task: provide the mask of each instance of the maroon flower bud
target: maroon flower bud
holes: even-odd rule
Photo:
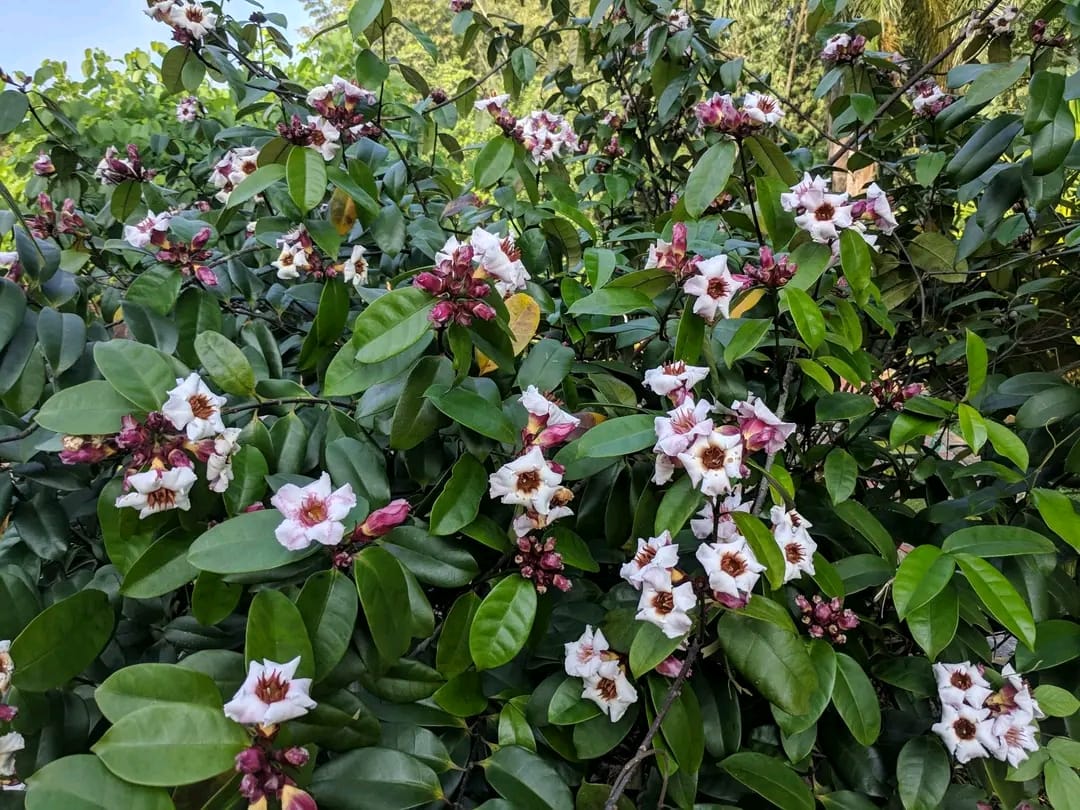
[[[410,506],[407,500],[397,498],[386,506],[374,511],[354,530],[353,537],[354,542],[368,541],[385,535],[408,518]]]
[[[415,277],[413,281],[413,285],[433,295],[439,295],[443,290],[443,280],[437,276],[430,272],[422,272]]]
[[[497,315],[496,311],[490,306],[484,302],[480,301],[476,301],[469,304],[469,309],[474,316],[483,320],[493,320]]]
[[[40,176],[49,176],[56,173],[56,168],[47,152],[39,152],[38,158],[34,161],[32,169],[35,175]]]
[[[318,810],[316,802],[311,795],[300,789],[292,785],[286,785],[281,792],[280,800],[282,810]]]
[[[11,722],[18,715],[18,709],[17,707],[5,704],[0,704],[0,722]]]
[[[250,505],[242,511],[246,513],[261,511],[267,508],[261,502],[257,502]]]
[[[254,774],[248,773],[241,780],[238,790],[241,795],[250,802],[254,803],[265,796],[259,780]]]
[[[447,92],[441,88],[434,88],[430,94],[430,98],[434,104],[440,105],[446,103],[448,96]]]
[[[455,315],[455,307],[450,301],[440,301],[432,310],[429,314],[429,319],[437,326],[445,326],[453,320]]]
[[[248,774],[254,774],[264,769],[267,765],[266,757],[262,749],[253,746],[245,749],[235,756],[235,768],[237,772]]]
[[[282,756],[287,763],[295,767],[302,767],[308,762],[310,755],[306,748],[294,746],[285,750]]]

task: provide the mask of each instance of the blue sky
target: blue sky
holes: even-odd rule
[[[136,48],[148,49],[149,41],[170,41],[168,26],[155,22],[142,13],[145,0],[17,0],[10,2],[3,0],[3,23],[0,27],[0,67],[10,72],[18,69],[31,74],[45,58],[67,60],[69,72],[77,76],[87,47],[100,48],[112,56],[119,56]],[[285,14],[289,20],[291,41],[296,42],[295,29],[307,21],[300,0],[264,0],[264,9]],[[224,9],[235,18],[245,17],[258,7],[243,0],[225,0]]]

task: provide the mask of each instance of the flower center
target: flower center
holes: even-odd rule
[[[953,723],[954,731],[959,739],[964,740],[970,740],[975,738],[976,734],[976,727],[973,722],[965,718],[961,718]]]
[[[739,555],[734,553],[725,553],[720,562],[720,569],[730,576],[736,577],[744,573],[747,569],[746,561]]]
[[[804,550],[800,544],[793,542],[785,545],[784,550],[786,560],[792,564],[797,564],[801,562],[805,559],[805,555]]]
[[[1004,739],[1010,747],[1021,747],[1026,740],[1026,731],[1021,727],[1017,726],[1013,726],[1008,729],[1004,735]]]
[[[673,595],[671,592],[664,591],[654,594],[652,601],[653,607],[658,614],[665,615],[674,611],[674,604]]]
[[[835,209],[830,203],[824,203],[816,209],[814,213],[815,219],[819,221],[831,221],[835,215]]]
[[[722,278],[713,278],[709,280],[707,287],[707,293],[709,297],[716,299],[724,297],[727,293],[728,287],[727,282]]]
[[[264,703],[270,704],[284,700],[288,692],[289,684],[282,679],[280,672],[276,670],[269,675],[263,675],[258,681],[254,690],[255,696]]]
[[[516,261],[520,258],[521,252],[512,239],[508,237],[501,242],[500,247],[503,252],[511,262]]]
[[[706,469],[713,470],[722,469],[725,464],[726,452],[723,448],[712,446],[708,446],[701,454],[700,458],[703,465]]]
[[[175,505],[175,491],[165,488],[160,488],[147,493],[147,505],[153,509],[165,509],[170,508]]]
[[[595,652],[593,646],[588,644],[582,644],[578,652],[578,660],[583,663],[588,661],[594,656]]]
[[[541,480],[539,472],[535,470],[527,470],[517,474],[516,483],[516,487],[521,493],[530,494],[538,490],[541,484]]]
[[[675,376],[681,375],[686,371],[686,367],[684,361],[679,361],[663,365],[663,371],[666,375]]]
[[[310,134],[310,138],[312,145],[318,146],[322,145],[326,142],[326,138],[322,131],[318,129],[313,129]]]
[[[597,686],[597,690],[602,698],[606,701],[613,701],[617,696],[617,684],[613,679],[605,678],[601,678]]]
[[[214,408],[208,399],[204,394],[197,394],[188,398],[188,402],[194,417],[198,419],[208,419],[214,414]]]
[[[305,525],[310,527],[328,520],[328,513],[325,502],[313,497],[309,497],[304,503],[300,510],[299,515],[300,521]]]
[[[190,22],[197,23],[201,23],[204,18],[203,12],[201,8],[197,6],[188,6],[185,10],[186,17]]]
[[[653,560],[658,550],[651,545],[647,544],[635,555],[634,562],[641,568],[643,568]]]
[[[966,671],[958,670],[951,675],[950,680],[951,685],[957,688],[965,691],[971,688],[973,682],[970,676]]]

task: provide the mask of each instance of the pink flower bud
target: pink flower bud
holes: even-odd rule
[[[260,511],[266,508],[261,502],[257,502],[250,505],[243,510],[243,512],[247,513]]]
[[[292,785],[286,785],[282,790],[280,798],[281,806],[282,810],[318,810],[316,802],[310,794]]]
[[[683,661],[672,654],[655,667],[655,671],[659,674],[669,678],[674,678],[678,676],[682,669]]]
[[[265,802],[263,791],[259,780],[254,774],[248,773],[241,780],[238,790],[240,794],[250,802],[254,803],[261,799]]]
[[[448,301],[442,301],[433,308],[429,314],[429,318],[431,322],[438,326],[445,326],[455,318],[455,307]]]
[[[541,567],[547,570],[563,570],[563,563],[562,556],[555,552],[546,552],[541,556],[540,561]]]
[[[561,591],[566,592],[572,588],[572,582],[567,578],[561,574],[557,574],[552,579],[552,584]]]
[[[294,746],[285,750],[282,756],[287,763],[295,767],[302,767],[308,762],[310,755],[306,748]]]
[[[0,722],[10,722],[18,715],[18,709],[17,707],[5,704],[0,704]]]
[[[408,518],[410,507],[408,501],[401,499],[396,499],[386,506],[376,510],[369,515],[359,528],[365,537],[371,539],[383,536],[397,526],[401,524]]]
[[[493,308],[484,302],[473,302],[470,307],[472,314],[476,317],[486,321],[494,319],[497,314]]]
[[[212,269],[204,265],[200,265],[195,268],[194,275],[204,286],[210,287],[214,287],[218,285],[218,278]]]
[[[266,759],[262,749],[255,747],[248,747],[235,756],[235,767],[238,773],[253,774],[258,772],[266,766]]]

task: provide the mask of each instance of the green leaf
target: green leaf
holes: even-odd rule
[[[447,678],[452,678],[471,667],[472,661],[468,646],[468,639],[472,624],[481,602],[480,598],[471,590],[460,596],[454,603],[446,617],[438,642],[436,653],[436,669]]]
[[[94,363],[116,391],[143,410],[150,411],[158,409],[166,400],[168,390],[176,386],[175,368],[166,355],[151,346],[128,340],[114,340],[94,344]]]
[[[129,179],[123,181],[114,187],[110,199],[110,212],[117,221],[122,222],[128,218],[138,207],[142,198],[142,183],[136,180]]]
[[[720,767],[736,780],[781,810],[813,810],[815,803],[813,795],[799,775],[780,759],[753,752],[741,752],[732,755],[720,762]]]
[[[871,282],[871,261],[870,248],[861,234],[852,229],[846,229],[841,234],[840,241],[841,263],[844,274],[849,283],[857,301],[861,304],[865,304],[867,297],[867,290]]]
[[[934,659],[953,639],[957,630],[959,618],[959,603],[956,587],[949,586],[920,608],[908,612],[906,619],[910,631],[915,641],[926,653],[930,659]]]
[[[1031,137],[1032,169],[1035,176],[1047,175],[1060,168],[1068,155],[1076,139],[1076,123],[1069,104],[1062,104],[1058,108],[1051,122],[1040,129]]]
[[[970,401],[981,389],[986,379],[988,358],[986,345],[980,337],[970,330],[966,330],[966,355],[968,370],[968,381],[964,400]]]
[[[1023,441],[1007,427],[991,420],[987,419],[985,425],[991,444],[996,452],[1013,462],[1022,471],[1027,471],[1029,463],[1029,454]]]
[[[13,338],[22,323],[26,308],[26,297],[21,288],[11,281],[5,278],[0,278],[0,352],[4,349]]]
[[[946,167],[946,173],[954,178],[957,183],[966,183],[976,178],[994,164],[1010,145],[1015,137],[1022,130],[1022,125],[1017,116],[1008,114],[996,117],[981,126],[955,155]]]
[[[965,576],[991,615],[1030,649],[1034,649],[1036,637],[1036,630],[1030,609],[1007,578],[989,563],[969,554],[953,552],[953,555]]]
[[[478,565],[470,553],[446,539],[432,536],[422,529],[411,526],[399,526],[376,542],[393,555],[421,582],[445,588],[464,587],[479,573]]]
[[[215,384],[227,393],[244,396],[253,395],[255,387],[255,374],[249,361],[242,351],[223,335],[218,332],[209,331],[199,333],[194,339],[194,349],[201,363]]]
[[[444,797],[437,774],[417,758],[395,750],[377,747],[366,747],[334,758],[315,769],[309,789],[321,810],[383,810],[421,807]]]
[[[629,654],[630,669],[634,676],[639,678],[647,674],[679,648],[686,637],[669,638],[657,627],[651,623],[641,622],[631,644]]]
[[[359,315],[354,323],[351,341],[356,350],[356,358],[360,363],[372,364],[386,360],[404,351],[419,341],[431,329],[427,314],[433,305],[430,295],[417,288],[411,287],[393,291],[382,296],[371,304]]]
[[[817,675],[803,642],[792,634],[768,622],[728,612],[722,616],[717,624],[719,640],[729,660],[765,698],[789,714],[802,715],[809,711],[811,695],[818,686]]]
[[[657,536],[667,529],[674,537],[698,510],[703,498],[701,491],[695,488],[687,475],[679,478],[664,494],[656,511],[654,527],[654,531]]]
[[[808,293],[793,287],[785,287],[782,291],[782,296],[794,321],[799,334],[812,352],[819,348],[825,339],[826,330],[824,318],[820,309]]]
[[[555,390],[567,376],[575,356],[573,349],[549,338],[544,338],[532,346],[521,365],[514,384],[523,390],[529,385],[534,385],[542,392]]]
[[[408,649],[411,639],[410,627],[401,620],[401,612],[408,603],[408,587],[400,563],[386,550],[378,546],[369,546],[356,555],[354,562],[354,577],[366,620],[374,642],[381,657],[391,662],[402,656]]]
[[[337,570],[314,573],[304,585],[295,602],[309,639],[313,656],[314,679],[318,681],[324,679],[344,657],[355,627],[358,610],[358,598],[356,586]]]
[[[382,452],[371,442],[345,437],[330,442],[325,449],[326,468],[337,485],[349,484],[355,493],[374,508],[387,504],[390,500],[389,484],[386,477],[385,460]]]
[[[838,516],[849,526],[870,542],[882,557],[892,564],[896,564],[896,548],[893,543],[892,536],[869,510],[861,504],[855,501],[848,500],[835,506],[835,510]]]
[[[227,582],[219,575],[203,571],[196,579],[191,599],[192,605],[192,614],[201,625],[210,626],[221,623],[236,609],[243,592],[243,585]]]
[[[91,435],[114,434],[120,430],[122,416],[139,412],[132,402],[116,392],[110,383],[100,380],[93,380],[63,390],[55,394],[44,403],[34,418],[41,427],[60,433],[72,435]]]
[[[360,37],[369,26],[380,16],[385,0],[356,0],[349,9],[348,22],[350,32],[354,38]]]
[[[222,698],[217,686],[209,676],[203,673],[174,665],[159,663],[144,663],[126,667],[112,674],[94,691],[94,698],[106,719],[115,724],[124,717],[140,709],[165,703],[194,704],[222,710]]]
[[[469,634],[469,649],[477,668],[481,670],[494,668],[510,662],[524,646],[528,639],[536,615],[537,595],[532,582],[514,573],[504,578],[493,587],[477,610]]]
[[[1049,684],[1044,684],[1035,688],[1033,694],[1041,709],[1050,717],[1070,717],[1080,710],[1080,702],[1074,694],[1062,688]]]
[[[654,422],[656,417],[646,414],[637,414],[605,420],[589,429],[576,443],[576,457],[598,458],[619,457],[651,447],[656,443],[656,436]]]
[[[267,509],[238,515],[211,528],[194,541],[188,553],[189,562],[200,570],[223,574],[235,574],[266,571],[296,562],[314,553],[315,548],[299,552],[288,550],[277,541],[274,535],[275,530],[284,518],[276,509]]]
[[[582,699],[582,679],[575,677],[567,677],[555,690],[548,703],[547,712],[547,718],[550,723],[563,726],[576,724],[588,721],[601,715],[600,709],[593,701]]]
[[[995,557],[1018,556],[1033,554],[1052,554],[1057,552],[1053,542],[1037,532],[1016,526],[1002,525],[981,525],[957,530],[947,537],[942,546],[943,551],[949,553],[963,553],[980,557]]]
[[[60,374],[74,365],[82,356],[86,345],[87,328],[81,316],[71,313],[61,313],[54,309],[47,307],[38,312],[37,325],[37,333],[40,346],[54,374]],[[0,312],[4,307],[3,294],[4,288],[0,284]],[[3,336],[0,334],[0,350],[3,344]]]
[[[10,89],[0,92],[0,136],[6,135],[14,130],[23,120],[29,108],[29,103],[27,94]]]
[[[661,730],[663,737],[681,770],[695,774],[700,768],[704,753],[704,735],[702,714],[696,695],[692,689],[683,688],[671,704],[667,714],[662,721]],[[670,682],[665,678],[654,675],[648,678],[648,685],[653,707],[657,711],[665,702]]]
[[[1029,86],[1024,122],[1025,133],[1032,134],[1054,121],[1056,115],[1064,100],[1065,78],[1062,74],[1047,70],[1039,70],[1032,74]]]
[[[1052,759],[1046,763],[1043,773],[1045,778],[1045,787],[1050,806],[1057,810],[1080,810],[1080,778],[1074,769]]]
[[[290,196],[302,213],[308,212],[320,203],[325,195],[328,181],[325,161],[322,155],[313,149],[304,147],[291,149],[285,162],[286,178]]]
[[[25,800],[26,810],[117,810],[173,810],[174,805],[167,791],[131,784],[114,776],[96,756],[82,754],[53,760],[38,770],[28,779]]]
[[[12,642],[10,654],[18,663],[13,679],[14,686],[26,692],[42,692],[62,686],[89,666],[103,650],[111,637],[115,622],[114,612],[105,593],[93,588],[87,588],[51,605],[33,619]]]
[[[389,446],[394,449],[407,450],[418,445],[436,430],[443,418],[434,404],[423,396],[425,391],[433,385],[449,385],[453,379],[453,371],[450,361],[444,357],[423,357],[413,369],[406,380],[391,421]]]
[[[907,614],[924,606],[937,596],[950,583],[955,567],[955,561],[933,545],[922,545],[909,552],[900,565],[893,583],[893,599],[899,618],[904,619]]]
[[[398,256],[404,247],[406,238],[406,224],[402,213],[396,204],[391,203],[384,206],[379,210],[371,227],[371,233],[379,249],[390,256]]]
[[[137,558],[126,574],[120,588],[123,595],[138,599],[154,598],[177,590],[193,580],[199,572],[188,562],[187,555],[191,542],[191,536],[184,532],[171,532],[156,541]]]
[[[635,724],[639,713],[638,704],[633,704],[617,722],[612,723],[608,717],[601,715],[583,723],[576,724],[572,731],[574,750],[580,759],[596,759],[611,751],[627,736]],[[600,798],[601,803],[595,810],[600,810],[604,799],[606,799],[610,788],[602,785],[603,794]],[[623,796],[620,800],[619,807],[623,809],[634,810]],[[575,810],[582,810],[580,790]]]
[[[832,693],[833,704],[856,740],[867,746],[871,745],[877,740],[881,730],[881,713],[876,692],[870,680],[856,661],[846,654],[837,653],[837,664],[836,675]]]
[[[233,455],[231,463],[234,477],[223,496],[225,504],[230,514],[235,516],[254,503],[261,501],[266,491],[266,477],[269,471],[265,457],[257,448],[250,446],[243,446]]]
[[[701,215],[723,191],[732,173],[736,157],[736,146],[732,141],[723,140],[710,147],[698,160],[688,178],[683,200],[688,215],[695,219]]]
[[[473,175],[476,188],[483,189],[495,185],[512,166],[515,152],[515,142],[504,136],[500,135],[488,142],[478,154],[474,166]]]
[[[612,287],[607,287],[595,291],[573,302],[567,310],[568,314],[577,316],[582,315],[625,315],[638,310],[654,310],[653,300],[643,292],[632,288]]]
[[[315,659],[304,621],[296,605],[282,592],[274,590],[263,590],[256,594],[249,608],[245,646],[245,662],[268,660],[282,665],[300,657],[297,677],[310,678],[315,674]]]
[[[785,734],[796,735],[807,731],[815,725],[831,701],[835,681],[837,665],[835,651],[827,641],[815,640],[810,643],[810,656],[818,681],[818,688],[811,693],[809,712],[800,716],[793,716],[774,706],[771,711],[778,724]],[[751,602],[760,601],[755,597]]]
[[[1073,660],[1080,656],[1080,625],[1070,621],[1054,619],[1040,622],[1038,626],[1036,647],[1031,652],[1021,647],[1016,648],[1015,667],[1022,672],[1048,669]]]
[[[506,746],[500,748],[488,759],[480,763],[488,782],[498,794],[511,803],[516,810],[573,810],[574,806],[571,792],[557,770],[536,754],[520,746]]]
[[[773,320],[763,319],[745,319],[740,325],[729,343],[724,348],[723,357],[726,367],[732,368],[735,362],[755,350],[774,325]]]
[[[766,574],[772,588],[779,589],[784,583],[786,568],[783,552],[771,531],[755,516],[747,512],[734,512],[732,515],[741,533],[746,539],[757,560],[767,568]]]
[[[169,703],[149,706],[126,715],[110,728],[92,748],[109,770],[122,779],[135,784],[165,787],[199,782],[233,769],[235,756],[251,742],[244,728],[225,717],[221,709],[193,704]]]
[[[1051,530],[1080,553],[1080,515],[1076,512],[1073,500],[1062,493],[1046,489],[1037,488],[1032,490],[1033,499],[1040,516]]]
[[[465,453],[454,466],[450,478],[433,505],[430,517],[430,532],[436,535],[452,535],[459,532],[477,517],[482,499],[487,490],[487,475],[485,469],[475,457]]]
[[[275,183],[284,178],[286,174],[286,165],[279,163],[272,163],[258,168],[252,173],[244,178],[229,194],[225,208],[233,208],[260,194]],[[291,151],[305,151],[300,148],[295,148]]]
[[[858,477],[858,467],[854,458],[844,448],[833,448],[826,457],[824,468],[826,486],[833,504],[848,500],[854,492]]]
[[[911,738],[900,752],[897,763],[897,775],[898,791],[905,810],[937,810],[941,805],[950,782],[951,769],[948,755],[936,739],[926,736]]]
[[[424,397],[431,401],[438,410],[459,424],[483,435],[505,444],[513,444],[515,440],[515,431],[513,425],[503,411],[478,394],[463,387],[452,388],[442,385],[435,385],[424,391]]]

